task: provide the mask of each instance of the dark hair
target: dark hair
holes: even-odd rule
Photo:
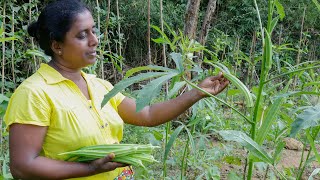
[[[71,26],[74,21],[76,16],[80,13],[86,10],[90,11],[88,7],[83,3],[79,0],[58,0],[47,5],[38,18],[38,20],[29,25],[28,30],[29,35],[35,38],[39,44],[41,49],[43,49],[45,53],[50,56],[53,56],[54,53],[51,48],[51,44],[54,40],[58,42],[63,42],[65,38],[66,33],[70,30]]]

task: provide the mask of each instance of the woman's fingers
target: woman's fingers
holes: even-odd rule
[[[128,165],[126,165],[121,163],[116,162],[112,162],[115,156],[112,152],[111,154],[110,154],[103,158],[98,159],[92,162],[91,161],[91,165],[95,170],[96,171],[100,173],[100,172],[104,172],[111,171],[119,167],[123,167]]]

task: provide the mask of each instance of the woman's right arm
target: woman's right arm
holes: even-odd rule
[[[37,126],[33,125],[19,124],[12,124],[10,127],[9,137],[10,159],[10,166],[11,172],[14,178],[21,179],[65,179],[79,177],[83,177],[92,175],[104,172],[111,171],[119,167],[125,166],[121,163],[111,162],[114,157],[114,154],[107,155],[105,158],[98,159],[90,163],[85,163],[69,162],[57,160],[50,159],[39,155],[42,149],[42,145],[47,131],[47,127]]]

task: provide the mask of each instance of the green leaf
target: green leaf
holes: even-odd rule
[[[185,126],[185,129],[188,135],[189,141],[190,142],[191,150],[193,153],[196,152],[196,147],[194,142],[193,137],[187,126]]]
[[[156,39],[152,39],[152,41],[156,42],[154,43],[163,44],[170,44],[170,42],[169,42],[164,38],[160,38],[162,37]]]
[[[275,98],[286,97],[294,95],[305,95],[303,94],[310,95],[315,95],[320,96],[320,93],[316,92],[302,91],[293,91],[291,92],[290,92],[282,94],[276,95]]]
[[[8,102],[9,100],[10,99],[6,96],[2,94],[0,94],[0,103],[1,105],[3,101],[4,101]]]
[[[0,38],[0,43],[4,42],[9,41],[17,40],[19,38],[15,37],[8,37],[4,38]]]
[[[164,161],[166,161],[167,157],[172,146],[174,142],[184,127],[184,125],[180,125],[171,135],[170,139],[169,140],[165,147]]]
[[[182,56],[180,53],[171,53],[170,55],[174,62],[175,62],[176,66],[180,73],[184,72],[184,69],[182,61],[183,61]]]
[[[101,104],[101,108],[114,96],[118,93],[126,88],[131,85],[140,81],[141,81],[152,78],[157,77],[169,74],[166,72],[150,72],[148,73],[142,73],[136,76],[125,79],[124,79],[115,85],[113,89],[105,95],[103,100]]]
[[[268,109],[267,114],[263,120],[261,127],[258,129],[257,138],[256,136],[256,141],[259,145],[263,145],[262,144],[265,139],[268,132],[270,132],[270,129],[272,124],[276,118],[276,116],[278,112],[280,109],[281,105],[283,102],[284,98],[278,98]]]
[[[320,11],[320,3],[316,0],[312,0],[314,4],[315,4],[319,11]]]
[[[297,119],[292,123],[292,127],[291,131],[290,136],[293,137],[302,129],[306,129],[310,127],[320,126],[320,104],[316,105],[316,106],[305,109],[302,113],[298,115]]]
[[[267,152],[263,150],[261,146],[260,146],[254,141],[244,133],[240,131],[228,130],[222,130],[224,131],[219,131],[219,133],[225,140],[230,141],[235,141],[239,143],[250,151],[255,157],[264,162],[273,165],[274,161],[273,160],[267,153]]]
[[[247,107],[253,107],[253,101],[252,96],[249,90],[248,89],[238,78],[231,74],[229,70],[226,71],[225,68],[221,67],[215,63],[212,63],[208,61],[203,61],[206,63],[215,67],[221,71],[223,72],[224,77],[228,79],[231,83],[239,89],[240,89],[243,94],[245,95],[246,103]]]
[[[278,22],[279,18],[279,16],[275,18],[274,18],[271,23],[271,26],[270,33],[271,35],[273,31]]]
[[[276,148],[273,159],[274,161],[275,163],[281,155],[282,150],[283,150],[286,145],[286,143],[282,141],[276,146]]]
[[[320,168],[316,168],[309,177],[308,180],[313,180],[313,176],[314,176],[320,173]],[[320,6],[319,9],[320,11]]]
[[[274,2],[276,6],[278,14],[279,14],[281,20],[283,20],[284,16],[285,18],[285,13],[283,5],[278,1],[280,0],[275,0],[275,2]]]
[[[315,141],[314,143],[315,139],[313,138],[312,137],[310,131],[310,129],[307,129],[306,133],[307,137],[308,140],[312,149],[315,154],[316,160],[317,158],[318,163],[320,163],[320,156],[318,152],[316,147],[315,146]]]
[[[173,88],[169,91],[168,96],[168,98],[172,98],[175,94],[177,94],[180,89],[186,85],[186,82],[184,81],[180,81],[182,82],[178,82],[174,84]]]
[[[33,50],[29,49],[26,51],[27,56],[28,55],[32,55],[43,58],[45,61],[45,62],[49,62],[51,59],[51,57],[47,55],[42,51],[34,49]]]
[[[160,66],[152,65],[147,65],[149,66],[144,66],[133,68],[127,71],[125,77],[126,78],[131,76],[135,73],[145,70],[156,70],[168,72],[171,71],[175,71],[175,70],[168,68]]]
[[[177,73],[170,73],[153,80],[142,89],[139,93],[136,100],[136,111],[138,112],[142,110],[145,106],[149,105],[153,97],[157,96],[160,91],[163,84],[170,79],[175,76],[179,74]]]

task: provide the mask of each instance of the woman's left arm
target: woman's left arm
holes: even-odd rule
[[[134,100],[127,97],[124,99],[118,107],[119,114],[124,121],[126,123],[139,126],[156,126],[167,122],[175,118],[181,114],[189,108],[195,103],[206,96],[205,94],[195,89],[193,89],[173,99],[163,102],[154,104],[146,107],[139,112],[136,112],[136,104]],[[226,88],[229,82],[226,78],[223,77],[222,72],[217,76],[209,77],[202,81],[198,86],[201,88],[214,95],[218,94]]]

